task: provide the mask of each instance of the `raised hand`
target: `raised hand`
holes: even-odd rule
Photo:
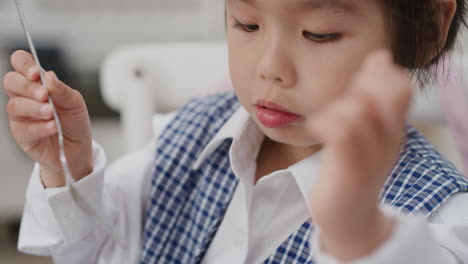
[[[4,88],[9,97],[7,108],[11,132],[18,146],[32,159],[41,165],[41,176],[45,187],[57,187],[65,185],[62,167],[59,158],[59,153],[57,133],[57,128],[53,116],[52,107],[47,102],[49,94],[51,95],[61,122],[64,136],[65,151],[72,174],[77,181],[91,172],[93,168],[92,145],[91,127],[86,105],[80,93],[61,82],[53,72],[48,72],[44,75],[47,88],[41,86],[39,72],[30,53],[23,51],[15,51],[11,57],[11,63],[15,71],[7,73],[4,78]]]
[[[311,210],[313,221],[320,229],[321,244],[326,252],[343,260],[348,260],[366,255],[383,243],[391,234],[395,221],[382,213],[379,208],[379,193],[398,154],[405,134],[405,123],[413,91],[410,75],[394,64],[389,51],[378,51],[368,57],[348,88],[347,93],[315,116],[309,124],[310,133],[325,144],[320,176],[311,194]]]

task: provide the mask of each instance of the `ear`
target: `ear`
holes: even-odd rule
[[[436,7],[438,11],[439,9],[439,16],[441,35],[440,33],[441,38],[436,51],[436,55],[441,52],[447,41],[448,36],[451,25],[457,9],[457,0],[436,0]]]
[[[429,50],[426,50],[424,55],[417,64],[416,67],[421,67],[426,65],[431,62],[434,58],[438,57],[446,45],[448,38],[451,26],[457,10],[457,0],[432,0],[434,5],[433,8],[437,15],[433,18],[435,23],[438,28],[434,29],[436,34],[429,37],[431,38],[427,40],[426,44]],[[429,25],[434,27],[434,24]]]

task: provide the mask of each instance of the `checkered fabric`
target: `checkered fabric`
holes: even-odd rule
[[[234,93],[230,92],[192,100],[180,111],[160,136],[156,150],[155,168],[148,205],[144,230],[141,263],[200,263],[214,236],[221,222],[239,181],[231,170],[228,153],[233,139],[227,139],[204,161],[199,170],[193,168],[196,159],[204,148],[240,105]],[[382,202],[397,208],[407,214],[423,214],[428,216],[453,194],[459,192],[468,192],[468,181],[455,169],[453,165],[441,156],[417,130],[408,126],[408,139],[402,148],[401,154],[381,193]],[[309,220],[299,226],[297,231],[289,236],[264,263],[272,264],[281,263],[314,263],[310,250],[309,239],[314,227]]]
[[[408,126],[407,139],[402,147],[398,161],[389,176],[382,190],[381,195],[383,202],[396,208],[401,212],[410,215],[418,214],[428,217],[436,210],[452,195],[459,192],[468,192],[468,180],[455,166],[439,153],[423,135],[413,127]]]

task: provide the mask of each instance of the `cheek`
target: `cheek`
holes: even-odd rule
[[[323,53],[315,55],[310,53],[301,57],[301,70],[299,74],[300,78],[298,78],[299,82],[297,86],[297,102],[301,103],[303,113],[313,113],[319,111],[332,101],[344,94],[350,80],[355,73],[359,66],[348,56],[338,56],[335,54],[328,55]]]
[[[245,65],[242,61],[242,58],[239,58],[238,54],[239,53],[234,50],[230,49],[229,52],[229,67],[233,88],[236,92],[239,97],[244,97],[245,95],[248,91],[246,88],[246,77],[244,73],[244,69]]]
[[[254,86],[256,74],[255,63],[253,60],[253,56],[256,52],[246,47],[245,43],[236,43],[236,41],[232,39],[228,39],[229,41],[229,69],[233,87],[241,102],[247,109],[249,104],[253,104],[250,101],[254,92],[255,84]]]
[[[381,48],[385,48],[385,42],[363,37],[356,37],[340,44],[327,46],[313,50],[305,48],[299,58],[299,64],[297,68],[300,69],[300,76],[298,86],[302,98],[308,98],[307,102],[304,106],[304,111],[310,113],[318,111],[334,100],[346,93],[351,81],[360,69],[362,63],[371,51]],[[302,103],[306,100],[302,99]]]

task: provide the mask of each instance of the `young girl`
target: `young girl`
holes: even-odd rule
[[[424,83],[430,69],[446,51],[451,50],[464,19],[466,4],[463,0],[226,0],[226,13],[231,77],[235,93],[224,93],[191,101],[164,125],[164,129],[147,149],[126,156],[107,167],[103,150],[92,141],[90,123],[85,103],[79,93],[59,81],[53,72],[46,73],[47,90],[39,84],[39,74],[29,53],[20,50],[12,55],[14,71],[5,76],[5,88],[10,98],[8,109],[12,134],[20,147],[37,163],[29,184],[19,240],[19,249],[28,253],[52,256],[56,263],[374,263],[468,263],[468,181],[413,128],[405,124],[412,91],[410,71]],[[46,100],[48,93],[54,99],[63,125],[67,157],[79,191],[106,216],[106,222],[125,243],[121,245],[115,242],[75,205],[65,184],[59,160],[56,138],[57,128]]]

